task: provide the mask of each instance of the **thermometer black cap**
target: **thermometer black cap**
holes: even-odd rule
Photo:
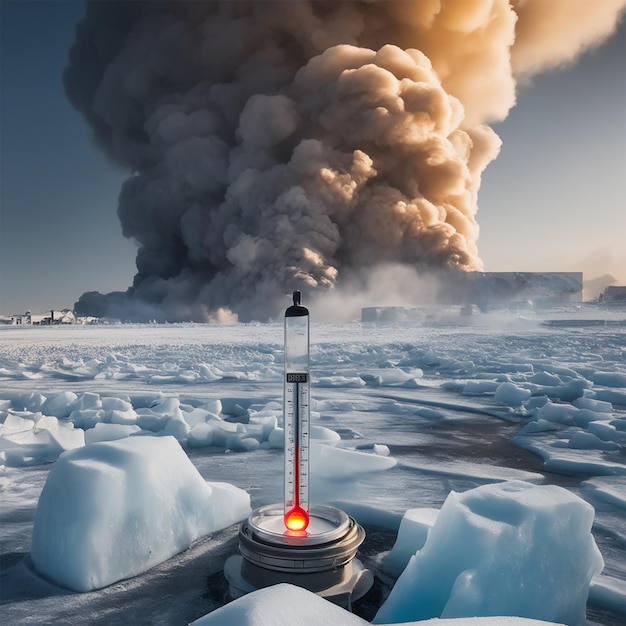
[[[306,316],[310,314],[307,308],[301,305],[301,290],[295,290],[292,295],[293,301],[293,305],[287,308],[285,313],[285,317],[291,317]]]

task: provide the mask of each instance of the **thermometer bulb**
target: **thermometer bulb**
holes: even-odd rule
[[[305,531],[309,523],[309,515],[304,509],[297,505],[296,505],[285,514],[284,519],[285,526],[291,531]]]

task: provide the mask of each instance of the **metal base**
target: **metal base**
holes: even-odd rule
[[[288,583],[305,588],[349,610],[353,601],[363,596],[373,584],[373,575],[354,556],[365,538],[365,532],[357,522],[342,511],[333,507],[316,505],[309,508],[310,522],[306,532],[293,532],[284,529],[282,505],[269,505],[255,510],[241,526],[239,533],[239,547],[241,555],[230,556],[225,565],[224,573],[231,587],[231,595],[237,597],[254,590],[280,583]]]

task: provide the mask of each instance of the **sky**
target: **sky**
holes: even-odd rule
[[[0,0],[0,315],[71,307],[84,291],[126,290],[134,277],[136,245],[123,237],[116,211],[118,193],[127,173],[112,163],[92,144],[86,123],[70,105],[64,93],[61,76],[83,7],[79,1]],[[531,84],[519,87],[517,103],[505,121],[493,126],[504,142],[499,156],[486,170],[479,195],[480,255],[487,271],[583,271],[585,281],[610,273],[621,284],[626,284],[626,183],[626,32],[623,22],[618,32],[601,47],[583,56],[576,65],[536,76]]]

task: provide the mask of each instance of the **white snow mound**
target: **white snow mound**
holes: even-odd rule
[[[223,626],[227,625],[246,626],[369,626],[369,622],[337,606],[315,594],[302,588],[288,584],[279,584],[258,590],[242,597],[194,621],[190,626]],[[496,617],[433,620],[406,623],[401,626],[554,626],[555,623],[523,618],[494,616]]]

